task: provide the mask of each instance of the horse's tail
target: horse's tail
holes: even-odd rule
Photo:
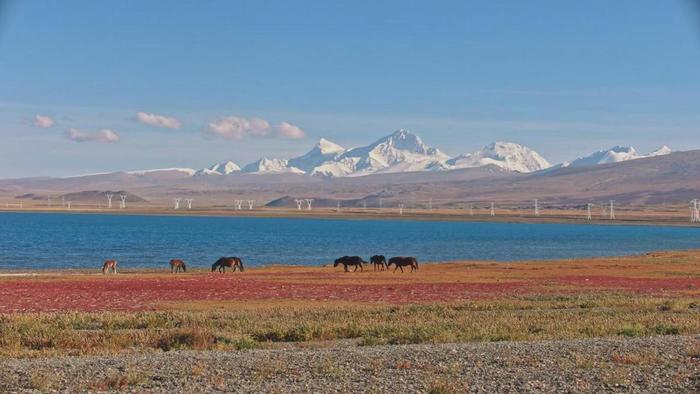
[[[244,267],[243,260],[239,258],[238,260],[240,269],[241,273],[242,272],[244,271]]]
[[[217,260],[213,265],[212,263],[211,271],[214,272],[219,264],[220,260]]]
[[[186,265],[183,261],[182,266],[183,273],[184,272],[186,272]]]
[[[412,258],[414,264],[416,269],[418,269],[418,262],[416,258]]]

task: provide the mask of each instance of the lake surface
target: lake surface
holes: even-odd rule
[[[96,268],[107,258],[117,258],[121,267],[166,267],[170,258],[182,258],[191,266],[209,266],[219,257],[227,255],[241,256],[248,266],[278,263],[296,265],[317,265],[327,263],[342,255],[360,255],[368,259],[372,254],[397,255],[416,255],[420,261],[439,261],[465,259],[491,259],[496,260],[549,259],[636,254],[655,250],[700,248],[700,228],[647,226],[621,226],[578,224],[481,223],[385,220],[343,220],[262,218],[152,216],[65,214],[0,213],[0,269],[17,269]]]

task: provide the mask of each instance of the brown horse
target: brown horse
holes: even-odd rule
[[[357,256],[344,256],[339,258],[334,261],[334,267],[336,267],[341,263],[344,267],[344,271],[349,273],[348,266],[356,266],[353,272],[357,271],[358,267],[363,271],[363,264],[368,264],[361,257]]]
[[[171,259],[170,262],[171,269],[171,273],[175,273],[180,272],[181,269],[183,271],[181,272],[186,272],[186,265],[184,261],[179,259]]]
[[[387,262],[386,259],[384,255],[375,255],[370,258],[370,262],[374,265],[374,271],[383,271],[388,267],[386,266]]]
[[[411,273],[418,269],[418,263],[416,257],[393,257],[388,260],[387,269],[390,265],[395,264],[394,273],[399,268],[403,273],[403,266],[411,266]]]
[[[233,271],[235,272],[237,268],[242,272],[244,271],[244,268],[242,259],[238,257],[222,257],[216,261],[212,266],[211,272],[214,272],[218,266],[218,268],[220,273],[225,273],[225,267],[233,267]]]
[[[117,261],[115,260],[106,260],[103,265],[102,269],[102,273],[105,274],[109,273],[110,269],[115,275],[117,272]]]

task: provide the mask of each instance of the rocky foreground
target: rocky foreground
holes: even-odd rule
[[[64,357],[33,359],[0,359],[0,392],[59,391],[69,392],[122,390],[137,392],[324,392],[335,393],[378,392],[430,392],[439,393],[462,392],[696,392],[700,391],[700,337],[666,336],[660,337],[626,339],[622,338],[563,341],[517,342],[359,347],[349,345],[325,348],[220,352],[179,351],[130,354],[113,357]]]

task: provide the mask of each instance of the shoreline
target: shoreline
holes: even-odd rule
[[[414,210],[400,214],[395,209],[387,208],[383,210],[373,209],[350,209],[338,211],[334,209],[319,208],[312,211],[299,211],[292,209],[260,208],[251,210],[199,209],[176,211],[169,209],[147,208],[113,209],[89,209],[39,208],[33,207],[24,209],[8,208],[0,208],[0,213],[27,214],[69,214],[102,215],[153,216],[180,217],[205,217],[289,219],[332,220],[380,220],[446,222],[537,224],[578,224],[624,226],[652,226],[700,228],[700,224],[692,223],[678,212],[640,211],[617,211],[615,220],[596,217],[587,221],[582,211],[570,210],[546,210],[538,216],[514,210],[498,210],[495,216],[482,212],[472,215],[458,209]]]

